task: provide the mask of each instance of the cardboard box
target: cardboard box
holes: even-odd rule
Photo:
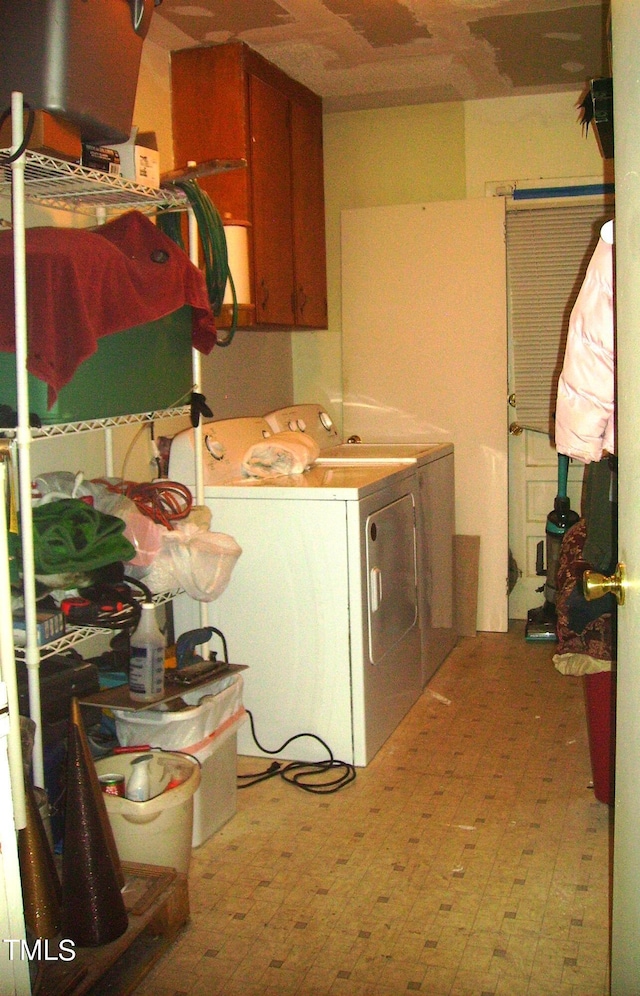
[[[36,111],[33,130],[28,143],[28,149],[41,154],[63,159],[74,162],[80,162],[82,155],[82,147],[79,128],[70,122],[42,111]],[[0,129],[0,148],[10,148],[12,144],[12,130],[11,119],[9,116]],[[25,114],[25,129],[27,121]]]
[[[159,156],[155,132],[138,133],[138,128],[133,126],[128,142],[111,146],[120,156],[120,175],[124,178],[149,187],[156,188],[160,187]]]
[[[119,154],[111,148],[84,144],[82,150],[82,165],[89,169],[105,172],[112,176],[119,176],[121,172]]]
[[[50,611],[36,611],[36,627],[37,645],[42,646],[62,637],[65,632],[65,620],[62,611],[54,610]],[[24,646],[26,642],[26,624],[23,612],[19,611],[13,614],[13,623],[14,641],[17,646]]]

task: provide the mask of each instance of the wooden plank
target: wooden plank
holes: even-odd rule
[[[73,962],[51,961],[42,964],[33,989],[34,996],[128,996],[173,942],[189,917],[188,877],[170,868],[132,863],[122,863],[126,881],[123,893],[129,917],[128,930],[112,943],[95,948],[77,948]],[[49,943],[49,951],[53,952],[61,937]]]
[[[125,887],[123,891],[123,896],[127,913],[138,916],[147,912],[152,904],[164,893],[175,880],[177,874],[174,869],[160,866],[145,865],[123,862],[122,866],[125,877]]]
[[[130,698],[128,684],[105,689],[99,692],[78,698],[79,705],[90,705],[103,708],[126,710],[137,712],[157,708],[163,702],[167,702],[180,697],[186,692],[195,690],[229,674],[235,674],[247,669],[247,665],[224,664],[220,669],[204,676],[187,685],[175,684],[166,679],[165,691],[162,699],[153,703],[136,701]]]

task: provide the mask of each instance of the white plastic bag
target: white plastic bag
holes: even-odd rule
[[[190,523],[180,524],[172,531],[165,532],[161,549],[145,578],[145,583],[153,592],[166,591],[181,587],[191,598],[206,602],[212,601],[219,597],[227,587],[235,564],[242,551],[240,547],[232,537],[224,533],[210,532]]]
[[[135,503],[123,493],[111,490],[101,481],[85,482],[93,498],[94,507],[100,511],[121,518],[125,523],[124,534],[134,547],[137,554],[127,563],[140,568],[148,568],[159,553],[162,545],[163,534],[168,531],[164,526],[156,522],[139,510]]]
[[[312,465],[319,455],[320,451],[318,443],[305,432],[286,430],[275,434],[251,446],[244,456],[242,463],[243,474],[249,477],[262,478],[303,473]]]
[[[243,715],[243,680],[240,674],[224,676],[194,691],[185,691],[182,697],[188,708],[170,712],[164,703],[159,707],[135,712],[114,710],[117,737],[121,746],[148,744],[168,750],[183,750],[198,745],[222,727],[226,727]]]

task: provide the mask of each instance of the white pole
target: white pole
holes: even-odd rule
[[[113,431],[111,427],[105,427],[104,432],[105,464],[105,472],[107,478],[114,478],[114,454]]]
[[[111,427],[105,427],[103,436],[105,456],[105,473],[107,478],[114,478],[114,444],[113,431]],[[96,208],[96,220],[98,225],[102,225],[106,223],[107,217],[106,209],[102,204]]]
[[[27,361],[28,342],[27,331],[26,254],[24,206],[25,198],[24,182],[25,158],[24,153],[12,163],[12,215],[14,258],[14,285],[16,340],[17,432],[22,560],[26,638],[25,656],[28,678],[30,715],[36,725],[33,759],[33,778],[35,786],[44,787],[44,774],[39,671],[40,655],[37,639],[33,531],[31,496],[31,434],[29,420],[29,403]],[[23,139],[23,94],[13,91],[11,100],[12,114],[12,151],[17,151]]]
[[[200,458],[202,442],[202,426],[200,420],[194,431],[194,451],[196,458],[195,464],[196,482],[196,502],[202,506],[204,498],[203,465]],[[189,206],[188,213],[189,255],[192,263],[197,267],[199,260],[199,246],[197,220],[193,209]],[[194,391],[201,392],[201,356],[198,350],[192,348],[192,378]]]
[[[198,419],[198,423],[194,430],[195,487],[195,495],[196,503],[201,506],[204,504],[204,485],[202,451],[203,443],[202,421]],[[199,262],[199,242],[197,221],[194,211],[190,205],[188,212],[189,255],[192,263],[197,267]],[[201,359],[200,352],[194,348],[192,352],[192,372],[193,390],[201,393]],[[207,602],[199,602],[200,623],[203,628],[208,625],[208,617]]]

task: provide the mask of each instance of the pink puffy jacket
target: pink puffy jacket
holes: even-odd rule
[[[601,229],[600,238],[588,265],[584,280],[570,316],[563,368],[558,383],[555,429],[556,450],[585,464],[602,459],[603,451],[614,453],[614,300],[613,221],[608,221]]]

